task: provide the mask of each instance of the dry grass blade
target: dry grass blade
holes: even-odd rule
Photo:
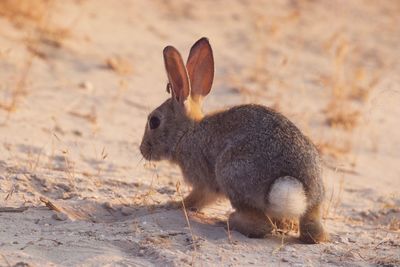
[[[132,73],[133,72],[133,68],[129,61],[123,58],[118,56],[114,56],[107,59],[106,62],[107,67],[111,69],[117,73],[121,75],[128,75]]]
[[[229,219],[227,219],[226,222],[227,226],[227,230],[228,240],[231,245],[232,243],[232,237],[230,228]]]
[[[329,199],[323,205],[322,217],[325,219],[328,218],[335,218],[338,213],[338,209],[340,206],[342,202],[342,196],[344,189],[344,175],[342,175],[339,182],[339,186],[338,190],[335,190],[335,186],[332,186],[332,188]]]
[[[180,185],[179,180],[176,184],[176,186],[177,192],[181,199],[183,210],[188,227],[191,235],[194,252],[192,256],[192,266],[194,266],[194,262],[197,252],[196,243],[197,239],[194,234],[191,226],[187,211],[185,205],[183,196],[181,193],[180,189]]]
[[[273,233],[276,233],[278,230],[278,228],[275,222],[268,216],[267,217],[267,218],[269,222],[273,229],[272,230]]]
[[[93,107],[91,110],[91,112],[86,114],[82,114],[75,111],[70,111],[69,114],[76,117],[87,120],[89,122],[93,124],[96,124],[97,121],[97,117],[95,108]]]
[[[284,239],[284,235],[282,235],[281,238],[281,244],[273,250],[272,254],[276,254],[278,252],[285,246]]]
[[[44,203],[49,209],[59,212],[63,212],[63,210],[59,207],[57,206],[49,200],[43,197],[40,197],[40,201]]]
[[[0,254],[6,263],[8,267],[12,266],[11,265],[7,259],[3,254]]]
[[[68,150],[64,150],[62,151],[65,164],[66,170],[66,172],[70,180],[70,183],[74,189],[76,187],[76,183],[75,170],[73,162],[71,162],[68,158]]]
[[[333,164],[328,162],[324,162],[324,165],[328,168],[334,171],[339,173],[343,173],[355,175],[359,175],[360,173],[355,170],[352,169],[339,166]]]
[[[6,201],[12,196],[15,190],[15,184],[13,184],[13,185],[7,194],[5,198]]]

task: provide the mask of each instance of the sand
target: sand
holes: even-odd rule
[[[400,4],[396,1],[202,1],[55,1],[44,2],[37,0],[33,6],[17,7],[24,1],[3,2],[0,10],[0,266],[345,266],[400,266],[400,137],[399,133],[400,101],[400,29]],[[205,111],[210,112],[243,103],[257,103],[273,107],[295,122],[318,146],[325,161],[324,179],[327,195],[324,211],[324,223],[331,236],[331,242],[315,245],[303,245],[296,238],[298,233],[276,234],[264,239],[250,239],[234,231],[227,231],[224,223],[231,209],[227,201],[222,200],[199,213],[187,211],[188,221],[183,210],[170,210],[162,206],[169,200],[178,200],[188,192],[178,168],[166,162],[144,162],[138,149],[149,112],[169,96],[165,91],[166,79],[162,56],[162,48],[172,43],[186,57],[191,45],[202,36],[208,37],[214,50],[216,69],[213,90],[205,102]]]

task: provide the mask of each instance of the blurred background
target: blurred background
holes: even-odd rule
[[[0,215],[0,225],[7,225],[9,231],[0,233],[0,247],[8,261],[18,255],[37,264],[64,264],[109,262],[98,255],[107,251],[109,257],[122,264],[143,264],[163,262],[185,264],[186,245],[179,238],[171,237],[171,247],[154,242],[141,248],[123,243],[108,245],[103,244],[125,227],[121,221],[134,218],[140,222],[164,218],[164,225],[142,226],[146,233],[178,225],[185,228],[186,222],[179,212],[148,215],[146,207],[180,197],[175,185],[181,178],[179,169],[164,162],[155,164],[144,162],[138,150],[148,113],[169,97],[165,89],[167,80],[161,52],[166,45],[174,45],[186,60],[191,45],[202,36],[208,37],[214,51],[216,72],[213,88],[205,103],[205,113],[244,103],[257,103],[272,107],[285,115],[313,140],[324,159],[327,200],[323,217],[337,245],[316,247],[314,252],[297,248],[299,254],[310,253],[307,257],[311,263],[301,258],[286,258],[296,252],[283,250],[270,256],[277,244],[244,241],[235,235],[246,256],[237,260],[228,257],[228,261],[239,264],[267,262],[271,264],[286,256],[284,264],[344,264],[334,258],[339,255],[344,262],[399,264],[400,244],[391,237],[400,230],[400,197],[397,189],[400,185],[400,137],[399,132],[400,102],[400,2],[363,0],[347,1],[281,0],[183,1],[95,0],[0,0],[0,206],[41,206],[43,196],[62,207],[70,220],[57,222],[68,234],[75,226],[70,221],[82,221],[81,228],[86,233],[91,227],[86,221],[115,222],[116,227],[103,234],[105,225],[97,226],[85,247],[88,256],[77,255],[73,247],[83,241],[76,237],[65,257],[56,258],[57,250],[51,243],[15,237],[19,244],[33,242],[25,256],[18,252],[18,244],[2,244],[20,230],[22,220],[41,220],[35,212],[14,215],[7,220]],[[209,236],[218,235],[205,224],[194,226],[195,235],[202,239],[203,253],[196,252],[198,263],[209,264],[219,262],[219,246],[226,243],[224,230],[220,227],[221,240],[215,241]],[[226,219],[229,204],[222,202],[208,211],[208,216]],[[149,259],[138,252],[150,249],[168,256]],[[128,249],[135,251],[130,262],[126,255],[113,252]],[[48,213],[42,211],[43,224],[54,224]],[[141,231],[128,234],[142,239],[147,236]],[[228,242],[226,255],[236,255]],[[39,255],[35,249],[40,247],[47,252]],[[58,241],[65,243],[67,239],[61,233]],[[29,231],[38,226],[29,225],[24,227]],[[144,262],[136,261],[137,257],[144,257]]]

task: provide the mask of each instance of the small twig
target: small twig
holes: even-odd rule
[[[363,256],[359,251],[355,251],[355,252],[360,258],[366,262],[368,262],[368,259]]]
[[[384,244],[390,240],[384,240],[380,242],[374,247],[374,251],[375,250],[381,245]]]
[[[37,155],[36,160],[32,163],[34,164],[30,164],[31,166],[30,165],[31,169],[31,173],[32,172],[34,173],[39,165],[40,160],[43,152],[43,146],[40,150],[40,151]]]
[[[347,254],[351,252],[353,252],[357,254],[363,261],[368,262],[368,259],[361,255],[361,254],[358,250],[357,248],[350,248],[350,249],[345,252],[347,253],[344,253],[344,254],[340,256],[341,261],[346,255]]]
[[[267,218],[269,222],[272,226],[273,227],[272,231],[274,232],[278,232],[278,228],[276,224],[276,222],[275,224],[269,216],[267,216]]]
[[[17,213],[26,211],[29,208],[27,207],[20,207],[16,208],[12,207],[0,207],[0,212],[6,212]]]
[[[284,240],[284,235],[282,235],[281,240],[281,244],[273,250],[272,254],[274,255],[275,254],[281,250],[285,245]]]
[[[62,209],[58,207],[47,199],[43,197],[40,197],[40,201],[44,203],[49,209],[59,212],[62,212]]]
[[[192,256],[192,267],[194,264],[194,262],[197,251],[196,246],[196,239],[191,226],[188,215],[186,209],[183,196],[182,195],[180,189],[180,185],[179,180],[176,184],[177,193],[178,193],[181,199],[183,210],[187,224],[188,225],[192,240],[193,244],[194,253]]]
[[[0,254],[6,263],[8,267],[11,267],[11,265],[7,259],[3,254]]]
[[[324,162],[324,165],[328,168],[336,172],[338,172],[350,174],[355,175],[359,175],[360,173],[352,169],[348,169],[343,167],[337,166],[334,165],[334,164],[326,162]]]
[[[5,198],[6,201],[11,197],[15,190],[15,182],[12,187],[8,193],[7,194]]]
[[[64,159],[66,166],[66,172],[70,179],[70,182],[74,189],[76,189],[76,183],[75,170],[73,165],[71,169],[71,164],[69,160],[68,159],[68,150],[63,150],[65,151],[62,151]]]
[[[156,164],[151,162],[151,158],[148,162],[149,166],[150,164],[150,168],[153,167],[154,167],[154,172],[152,176],[150,185],[148,191],[141,196],[142,198],[143,196],[142,202],[145,204],[149,202],[147,202],[148,198],[151,198],[151,196],[154,192],[154,178],[156,177],[157,180],[159,180],[159,175],[157,171],[157,166]],[[154,201],[155,200],[151,199],[153,202],[154,204]]]
[[[227,232],[229,243],[232,244],[232,239],[230,227],[229,221],[229,217],[226,222],[227,226]]]
[[[59,241],[52,239],[42,238],[42,237],[34,241],[29,241],[24,247],[20,248],[20,250],[24,250],[30,246],[34,244],[36,243],[34,242],[39,242],[45,240],[54,242],[56,246],[62,245],[63,243]]]
[[[141,158],[136,165],[134,169],[138,169],[137,168],[142,161],[143,161],[144,157],[142,155]]]

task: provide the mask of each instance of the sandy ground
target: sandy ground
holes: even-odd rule
[[[275,1],[107,1],[84,0],[51,2],[48,6],[37,5],[20,17],[0,10],[0,187],[0,266],[186,266],[368,266],[373,265],[400,266],[400,136],[399,132],[400,102],[400,5],[397,1]],[[324,179],[327,189],[327,198],[324,210],[324,222],[331,235],[331,242],[317,245],[303,245],[296,240],[296,232],[263,239],[250,239],[234,231],[229,232],[222,226],[230,210],[229,203],[222,201],[197,214],[188,211],[189,222],[182,210],[166,210],[161,205],[171,199],[179,200],[188,189],[182,184],[179,193],[175,184],[182,179],[179,170],[165,162],[147,163],[141,158],[138,148],[143,133],[147,113],[169,96],[165,91],[166,78],[162,58],[162,47],[172,43],[186,56],[192,42],[206,35],[213,46],[216,65],[215,83],[205,105],[206,112],[237,104],[253,102],[274,107],[294,121],[319,147],[325,161]],[[51,201],[60,212],[47,208],[42,201]],[[4,207],[23,208],[9,211]]]

